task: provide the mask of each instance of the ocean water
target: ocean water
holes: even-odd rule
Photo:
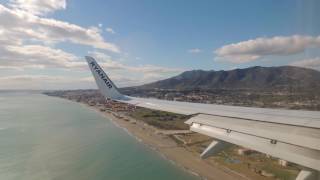
[[[135,180],[149,179],[156,180],[193,180],[198,178],[177,167],[165,159],[156,152],[147,147],[103,117],[98,113],[79,104],[59,98],[49,97],[44,95],[31,93],[0,93],[0,180],[120,180],[124,179]]]

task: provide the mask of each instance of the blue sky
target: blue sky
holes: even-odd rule
[[[87,68],[83,67],[83,56],[90,54],[98,59],[113,78],[121,86],[134,85],[161,79],[175,75],[185,70],[202,69],[226,70],[254,66],[268,66],[295,65],[320,69],[320,20],[320,2],[316,0],[263,0],[259,1],[247,0],[240,1],[224,0],[193,1],[189,0],[134,1],[130,0],[94,0],[90,1],[74,0],[54,0],[48,4],[40,1],[17,0],[5,1],[1,0],[2,14],[0,10],[0,25],[7,37],[13,37],[17,43],[3,47],[6,57],[0,57],[0,82],[7,83],[5,88],[46,89],[92,88],[94,85]],[[58,58],[69,60],[58,60],[56,53],[61,51],[65,54]],[[19,17],[9,22],[4,22],[10,17]],[[29,17],[34,16],[41,20],[33,20]],[[13,49],[7,53],[8,46]],[[35,53],[31,50],[39,48]],[[68,34],[70,28],[73,33]]]
[[[117,31],[116,35],[104,34],[105,38],[117,44],[125,51],[129,53],[132,60],[131,64],[142,63],[150,63],[162,66],[207,69],[228,69],[234,66],[227,63],[213,63],[213,51],[223,45],[261,37],[286,36],[298,34],[318,35],[320,30],[320,21],[315,20],[320,16],[320,12],[315,10],[314,14],[303,14],[312,9],[316,8],[310,0],[311,5],[305,4],[300,1],[295,2],[291,0],[285,1],[270,0],[258,1],[227,1],[223,0],[217,1],[208,0],[199,2],[182,0],[146,1],[96,1],[70,1],[67,10],[60,13],[55,13],[53,17],[85,26],[90,26],[102,23],[104,26],[111,27]],[[203,49],[203,52],[196,55],[187,53],[188,49],[197,48]],[[270,65],[262,62],[256,62],[249,65]],[[138,63],[135,59],[135,56],[141,58]],[[275,65],[285,64],[285,62],[277,62]],[[237,65],[244,68],[248,65]],[[300,10],[307,7],[307,10]]]

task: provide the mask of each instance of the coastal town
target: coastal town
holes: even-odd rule
[[[234,145],[218,154],[203,160],[199,161],[200,155],[205,148],[213,139],[203,135],[189,131],[189,126],[183,122],[191,117],[183,115],[147,109],[105,99],[97,90],[71,90],[69,91],[57,91],[45,92],[46,95],[64,98],[76,102],[80,103],[93,109],[98,111],[121,127],[126,129],[135,136],[153,149],[162,154],[180,166],[197,174],[205,179],[213,179],[217,174],[225,172],[230,179],[256,179],[260,180],[275,179],[295,179],[300,169],[298,165],[290,163],[284,160],[275,158],[252,150]],[[202,102],[207,98],[203,95],[183,96],[182,93],[174,92],[160,94],[161,98],[172,100],[186,100],[194,102]],[[187,155],[189,160],[184,160]]]
[[[160,99],[176,101],[193,102],[211,104],[218,104],[239,106],[272,108],[293,109],[316,110],[316,111],[320,110],[320,95],[318,91],[314,90],[307,91],[287,90],[273,90],[237,89],[200,89],[181,90],[173,89],[163,89],[157,88],[147,89],[131,87],[129,88],[122,88],[121,91],[125,94],[133,96],[142,97],[150,97]]]

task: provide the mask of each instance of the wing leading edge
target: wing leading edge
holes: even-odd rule
[[[286,110],[259,108],[240,107],[197,103],[181,102],[163,100],[147,98],[142,98],[126,96],[120,93],[115,85],[93,58],[85,56],[91,71],[101,92],[106,98],[125,103],[132,104],[136,106],[188,115],[195,115],[186,122],[192,131],[198,132],[226,142],[243,146],[293,162],[315,170],[320,171],[320,112],[312,111]],[[215,143],[209,148],[215,148]],[[206,151],[210,152],[208,148]]]

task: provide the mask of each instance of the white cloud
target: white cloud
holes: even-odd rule
[[[33,75],[24,74],[20,75],[16,75],[12,76],[0,77],[0,84],[2,84],[1,88],[0,89],[4,88],[5,89],[40,89],[44,90],[55,89],[70,89],[70,83],[72,83],[72,88],[74,89],[85,88],[94,88],[95,86],[93,81],[89,81],[85,78],[68,77],[60,76],[37,75]]]
[[[253,61],[267,56],[283,56],[296,54],[300,53],[304,51],[308,48],[320,47],[320,36],[316,37],[308,36],[295,35],[293,36],[278,36],[270,38],[259,38],[251,40],[244,41],[237,43],[226,45],[214,51],[218,59],[222,59],[230,61],[236,63],[241,63]]]
[[[89,69],[85,63],[81,63],[81,67],[86,67],[87,77],[78,78],[78,76],[65,76],[37,75],[30,75],[26,74],[10,76],[4,76],[0,77],[1,88],[8,89],[68,89],[91,88],[96,88],[96,85],[91,74],[90,75]],[[103,68],[111,79],[115,82],[118,87],[123,87],[139,85],[167,78],[182,72],[182,70],[173,69],[162,67],[146,66],[136,67],[132,67],[121,64],[116,63],[99,63]]]
[[[109,27],[105,29],[106,31],[107,32],[113,34],[117,33],[111,28]]]
[[[28,68],[36,68],[38,69],[51,68],[71,70],[87,70],[87,65],[83,57],[78,57],[73,54],[64,51],[60,49],[54,49],[46,46],[38,45],[23,45],[19,46],[7,45],[4,51],[0,49],[1,57],[0,69],[8,68],[22,70]],[[116,70],[141,71],[135,67],[127,66],[116,61],[112,60],[111,56],[101,52],[97,51],[89,51],[88,54],[98,59],[101,65],[106,68],[113,71]]]
[[[105,41],[101,35],[101,29],[97,27],[91,27],[87,28],[66,22],[44,17],[40,17],[39,14],[44,15],[59,9],[60,6],[52,6],[51,10],[38,11],[34,10],[30,11],[26,11],[21,3],[27,1],[11,1],[11,9],[0,4],[0,70],[10,70],[10,74],[17,74],[13,76],[1,76],[0,79],[1,88],[12,89],[33,89],[86,88],[95,87],[95,83],[92,80],[88,66],[83,58],[59,48],[55,47],[57,43],[70,42],[79,45],[86,45],[94,48],[89,54],[97,58],[99,62],[104,68],[113,80],[120,86],[126,86],[142,84],[169,77],[183,71],[182,69],[169,68],[149,65],[131,66],[122,63],[113,59],[113,57],[105,52],[116,52],[119,59],[126,54],[120,52],[119,48],[115,45]],[[67,70],[70,76],[50,75],[41,74],[35,75],[27,75],[31,71],[35,74],[38,69],[46,70],[49,69],[58,72],[62,70]],[[29,1],[34,6],[42,6],[40,1]],[[81,78],[79,76],[87,75],[89,77]],[[54,3],[50,1],[45,3]]]
[[[49,47],[38,45],[24,45],[18,46],[12,45],[8,45],[5,50],[0,51],[2,55],[0,63],[0,69],[11,69],[23,71],[24,68],[42,69],[49,68],[58,69],[62,69],[75,72],[76,71],[80,73],[85,72],[90,74],[88,66],[84,59],[58,49],[54,49]],[[119,61],[113,60],[111,56],[99,51],[91,51],[87,53],[96,58],[101,66],[102,66],[114,81],[120,86],[125,86],[138,85],[162,79],[181,73],[183,69],[170,68],[150,65],[131,66],[120,63]],[[15,76],[8,78],[2,76],[2,85],[7,88],[9,87],[13,88],[17,84],[21,83],[23,78],[22,77],[26,78],[30,84],[26,83],[22,83],[21,86],[16,86],[24,89],[35,88],[37,84],[43,84],[44,82],[59,81],[62,82],[53,82],[57,87],[62,87],[61,84],[65,83],[66,87],[69,81],[69,88],[74,88],[81,87],[76,85],[80,81],[66,77],[66,80],[62,80],[64,77],[56,76],[33,76],[25,75],[23,76]],[[88,87],[94,87],[91,83],[87,83]],[[84,88],[85,87],[83,82],[90,82],[82,80],[81,82]]]
[[[298,61],[296,61],[290,64],[290,65],[295,66],[310,68],[320,70],[320,57],[316,57],[314,58],[306,59]]]
[[[27,40],[34,40],[42,42],[49,42],[53,43],[58,42],[64,42],[68,41],[77,44],[91,46],[96,48],[108,50],[114,52],[120,52],[119,48],[115,45],[111,43],[105,41],[101,35],[99,29],[94,27],[86,28],[73,24],[66,22],[53,19],[40,17],[25,11],[14,9],[10,9],[0,4],[0,30],[5,34],[8,41],[19,41],[21,42]]]
[[[122,70],[126,72],[145,73],[154,73],[159,74],[174,73],[178,73],[183,71],[183,69],[175,68],[170,68],[158,66],[150,65],[131,66],[123,64],[118,61],[112,60],[110,56],[102,52],[96,51],[89,52],[89,56],[90,55],[97,59],[100,65],[106,69],[113,70]]]
[[[138,78],[136,77],[128,77],[120,75],[118,73],[116,74],[109,74],[109,76],[112,80],[117,86],[118,87],[127,87],[139,85],[144,84],[150,82],[152,82],[159,79],[159,80],[164,78],[162,77],[156,77],[142,76]],[[85,81],[89,84],[93,84],[94,85],[90,87],[92,87],[97,88],[95,84],[94,78],[91,76],[87,76],[89,77],[83,78],[80,80]]]
[[[48,68],[46,67],[55,68],[66,68],[74,66],[79,58],[72,54],[63,51],[59,49],[54,49],[46,46],[38,45],[6,45],[0,49],[1,56],[0,61],[0,65],[4,67],[12,68],[16,67],[17,68]]]
[[[118,61],[113,60],[110,56],[102,52],[94,51],[89,53],[90,55],[96,58],[99,63],[114,82],[120,87],[127,86],[139,85],[159,80],[167,78],[185,71],[185,69],[174,68],[162,67],[160,66],[148,65],[132,66],[124,64]]]
[[[83,70],[87,68],[84,60],[71,53],[63,51],[62,49],[54,48],[54,44],[58,42],[64,42],[68,41],[77,44],[84,45],[107,50],[114,52],[119,52],[118,47],[105,41],[100,34],[99,29],[94,27],[86,28],[70,23],[47,18],[43,18],[23,10],[22,4],[18,8],[18,3],[23,2],[24,1],[10,1],[15,4],[13,9],[8,8],[0,4],[0,69],[9,69],[13,71],[22,71],[27,68],[38,69],[52,68],[70,70]],[[34,6],[38,5],[41,6],[41,3],[37,1],[32,1]],[[33,85],[25,84],[19,87],[29,87]],[[43,1],[43,3],[55,3],[52,1]],[[12,80],[19,82],[17,78]],[[30,6],[25,3],[25,7]]]
[[[10,0],[10,6],[14,8],[23,10],[36,15],[45,15],[49,13],[53,12],[57,10],[66,9],[66,4],[67,6],[66,0]]]
[[[189,49],[188,52],[190,53],[197,54],[195,53],[200,53],[203,51],[201,49],[197,48],[192,48],[194,49]]]
[[[91,56],[95,57],[97,59],[104,61],[104,62],[108,60],[111,60],[111,56],[106,54],[107,53],[105,53],[98,51],[90,51],[87,53]]]

